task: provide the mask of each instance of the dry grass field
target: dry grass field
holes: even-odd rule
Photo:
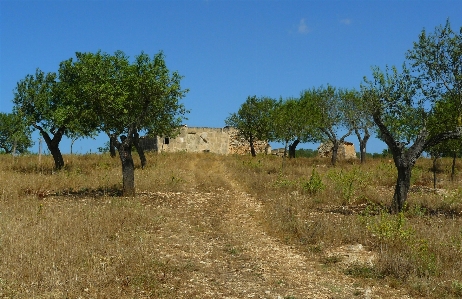
[[[406,211],[398,215],[390,215],[385,210],[391,199],[396,176],[394,166],[386,159],[369,159],[366,165],[343,161],[331,168],[328,160],[301,158],[286,160],[271,156],[252,157],[178,153],[174,154],[148,154],[148,165],[143,171],[138,164],[135,175],[137,194],[134,198],[121,197],[121,162],[106,155],[79,155],[65,156],[66,167],[55,174],[51,157],[24,156],[20,157],[0,156],[0,298],[298,298],[462,298],[462,198],[460,162],[454,180],[450,180],[450,160],[441,160],[437,190],[432,189],[431,160],[420,158],[413,172],[412,186]]]

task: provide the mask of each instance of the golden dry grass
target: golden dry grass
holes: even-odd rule
[[[462,296],[462,235],[460,173],[450,182],[450,160],[442,160],[437,191],[432,189],[431,160],[420,159],[413,173],[413,186],[406,211],[399,215],[388,215],[384,209],[390,202],[395,181],[395,167],[386,159],[369,160],[366,166],[344,161],[330,168],[328,160],[301,158],[286,160],[270,156],[256,157],[177,153],[173,154],[148,154],[148,166],[142,171],[137,163],[135,175],[137,198],[120,198],[121,180],[120,161],[105,155],[81,155],[65,156],[66,168],[53,174],[51,157],[44,156],[39,164],[37,156],[12,157],[0,155],[0,298],[241,298],[251,294],[258,298],[307,298],[342,298],[361,297],[369,286],[373,288],[376,296],[401,298],[397,290],[418,297],[439,298],[458,298]],[[291,270],[275,261],[265,259],[270,253],[260,253],[274,247],[320,271],[325,280],[309,289],[298,287],[297,280],[310,285],[309,275],[290,277]],[[373,265],[342,263],[343,257],[327,254],[349,244],[361,244],[376,255]],[[395,288],[389,291],[381,289],[385,284]],[[274,257],[284,258],[273,252]]]

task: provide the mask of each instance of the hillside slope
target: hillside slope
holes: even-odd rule
[[[213,155],[191,155],[187,156],[150,156],[150,166],[144,170],[137,169],[137,198],[122,198],[117,196],[117,185],[120,179],[120,170],[116,160],[98,160],[86,161],[88,168],[70,160],[68,170],[54,174],[44,174],[29,170],[28,162],[22,166],[6,167],[1,171],[3,194],[0,204],[0,252],[2,259],[0,270],[0,298],[275,298],[411,298],[406,292],[387,286],[379,280],[355,277],[344,273],[345,261],[355,257],[371,260],[374,254],[360,244],[339,244],[338,248],[326,247],[321,255],[280,238],[271,229],[267,206],[269,198],[260,198],[250,191],[252,184],[244,184],[237,165],[260,162],[224,159]],[[317,211],[312,217],[323,218],[323,212]],[[272,174],[272,169],[264,169],[265,173]]]

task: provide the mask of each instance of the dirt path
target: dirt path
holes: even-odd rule
[[[266,233],[262,224],[262,205],[258,200],[245,193],[236,181],[226,175],[226,170],[223,165],[213,165],[215,171],[223,172],[228,181],[230,188],[217,190],[213,192],[202,192],[197,190],[181,193],[159,194],[159,206],[168,217],[161,231],[163,236],[156,250],[169,262],[179,265],[191,264],[194,268],[187,280],[182,282],[176,295],[182,298],[336,298],[411,298],[406,295],[386,286],[374,286],[362,280],[358,280],[346,275],[334,268],[323,266],[318,260],[310,258],[295,248],[284,244]]]

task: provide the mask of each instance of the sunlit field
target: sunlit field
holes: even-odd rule
[[[283,159],[275,156],[223,156],[207,153],[147,154],[148,166],[142,170],[136,155],[135,185],[137,190],[134,198],[121,197],[121,161],[108,155],[64,155],[65,168],[57,172],[53,171],[53,159],[49,156],[0,156],[0,298],[218,298],[218,290],[222,290],[222,297],[237,298],[244,294],[224,283],[234,281],[218,269],[252,261],[249,246],[242,232],[235,230],[229,215],[239,215],[238,208],[247,209],[233,203],[236,196],[251,197],[258,206],[245,221],[255,221],[265,234],[317,264],[324,274],[354,281],[355,290],[331,288],[332,298],[362,298],[366,286],[387,286],[418,298],[462,298],[462,214],[461,163],[457,160],[455,176],[451,179],[451,159],[440,159],[437,174],[437,189],[433,188],[432,160],[421,158],[413,170],[408,205],[403,213],[391,215],[386,211],[391,202],[396,176],[394,165],[388,158],[371,158],[363,166],[357,161],[340,161],[335,168],[331,166],[328,159],[310,158]],[[267,283],[272,286],[258,298],[276,298],[276,292],[286,298],[303,298],[285,291],[291,286],[278,281],[264,280],[264,269],[251,268],[239,277],[251,285]],[[359,244],[372,258],[367,262],[346,262],[343,254],[332,254],[338,248]],[[199,256],[198,252],[207,252],[207,259]],[[207,265],[208,258],[216,264]]]

